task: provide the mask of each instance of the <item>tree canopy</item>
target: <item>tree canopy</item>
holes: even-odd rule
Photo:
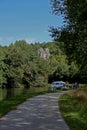
[[[79,1],[73,0],[51,0],[52,8],[53,13],[56,15],[62,15],[64,19],[64,26],[60,29],[55,27],[51,28],[51,36],[55,39],[53,40],[59,41],[63,41],[65,46],[66,53],[70,62],[72,62],[74,60],[78,64],[79,70],[79,74],[86,79],[87,77],[87,45],[87,0],[77,0]]]
[[[51,42],[39,44],[40,43],[32,44],[28,44],[26,41],[22,40],[21,41],[17,41],[13,44],[11,44],[7,47],[1,47],[0,45],[0,87],[8,87],[6,88],[15,87],[20,87],[22,84],[24,87],[28,87],[32,86],[37,87],[41,87],[45,86],[48,82],[52,82],[54,80],[66,80],[67,77],[69,80],[69,75],[72,75],[72,80],[76,73],[78,73],[76,69],[72,69],[72,64],[68,64],[68,60],[64,50],[64,43],[62,42]],[[50,55],[49,58],[45,59],[39,55],[38,54],[38,50],[41,48],[49,50]],[[75,66],[77,68],[76,64],[73,61],[73,66]],[[69,69],[71,70],[69,73]]]

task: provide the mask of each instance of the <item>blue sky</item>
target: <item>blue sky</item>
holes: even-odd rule
[[[13,43],[17,40],[25,40],[29,43],[42,42],[40,43],[45,42],[52,41],[51,37],[49,35],[50,33],[48,32],[49,26],[61,26],[62,24],[62,18],[54,15],[52,15],[51,10],[50,0],[0,0],[0,45],[10,45],[8,44]]]

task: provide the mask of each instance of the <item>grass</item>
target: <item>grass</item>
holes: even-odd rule
[[[65,94],[61,97],[60,98],[59,104],[60,106],[60,110],[62,114],[62,115],[64,118],[66,122],[70,128],[70,130],[87,130],[87,90],[83,90],[79,89],[72,92],[68,92],[70,93]]]

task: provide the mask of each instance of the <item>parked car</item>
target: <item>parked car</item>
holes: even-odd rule
[[[56,82],[52,82],[50,89],[52,90],[59,89],[63,89],[61,88],[65,87],[65,82],[61,81],[54,81]]]

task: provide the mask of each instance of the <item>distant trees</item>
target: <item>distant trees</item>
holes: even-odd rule
[[[0,45],[0,87],[8,87],[6,88],[15,87],[19,87],[20,85],[24,85],[25,87],[29,87],[33,85],[34,86],[43,86],[47,83],[48,79],[48,69],[49,63],[45,60],[39,57],[38,52],[38,50],[40,46],[39,44],[35,45],[26,43],[27,42],[23,40],[21,41],[17,41],[13,44],[12,44],[8,47],[1,47]]]
[[[6,87],[12,87],[16,86],[18,82],[20,82],[21,77],[22,79],[23,73],[22,67],[23,61],[23,55],[20,48],[15,46],[16,45],[12,45],[10,46],[9,46],[6,52],[4,60],[5,68],[5,73],[6,83]]]
[[[1,47],[0,45],[0,87],[8,87],[6,88],[15,87],[20,87],[21,85],[25,87],[29,87],[33,86],[36,87],[40,87],[47,86],[45,85],[49,82],[51,82],[54,80],[60,80],[68,78],[69,79],[70,74],[72,78],[78,73],[77,68],[74,62],[72,64],[68,64],[68,60],[66,54],[65,56],[64,47],[64,43],[62,42],[53,42],[38,44],[40,43],[34,44],[29,44],[25,42],[27,41],[20,40],[22,41],[17,41],[13,44],[11,44],[7,47]],[[42,49],[48,48],[49,50],[50,57],[48,59],[44,59],[44,58],[39,56],[38,54],[38,50],[41,48],[44,48]],[[75,67],[72,67],[73,66]]]
[[[50,52],[49,66],[49,70],[48,81],[51,82],[55,80],[64,80],[64,81],[68,80],[72,81],[76,75],[77,75],[79,70],[78,67],[74,61],[70,63],[69,64],[68,58],[65,53],[65,48],[63,47],[65,47],[63,42],[54,42],[50,43],[44,44],[44,46],[49,48]]]
[[[5,74],[4,72],[5,68],[4,60],[5,56],[4,49],[3,47],[0,47],[0,86],[1,86],[6,83]]]

